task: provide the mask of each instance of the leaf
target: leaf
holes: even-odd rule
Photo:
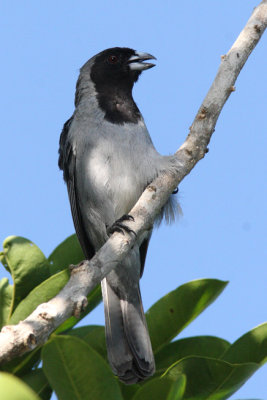
[[[34,311],[39,304],[43,303],[48,301],[58,294],[59,291],[64,287],[67,282],[69,278],[69,271],[70,270],[66,269],[52,276],[33,289],[27,297],[22,301],[20,303],[13,314],[9,322],[11,324],[16,324],[23,320]]]
[[[12,375],[5,372],[0,372],[0,378],[1,396],[1,400],[40,400],[40,399],[34,391],[22,381],[18,378]]]
[[[14,359],[2,365],[1,366],[1,370],[12,373],[18,376],[24,375],[29,372],[30,372],[33,367],[37,367],[40,362],[40,352],[41,354],[40,348],[37,348],[32,351]]]
[[[204,400],[208,399],[217,400],[222,400],[226,399],[242,386],[246,381],[259,367],[259,365],[255,363],[233,364],[220,360],[204,357],[188,357],[179,361],[168,369],[164,375],[173,379],[177,378],[182,374],[186,375],[187,382],[184,399],[189,400]]]
[[[68,331],[68,335],[72,335],[78,337],[83,340],[87,343],[105,359],[107,359],[106,341],[105,338],[105,330],[104,326],[95,325],[91,325],[89,326],[85,326],[74,329],[69,332]]]
[[[56,273],[66,268],[71,264],[75,265],[84,260],[84,256],[76,235],[74,234],[70,236],[57,246],[48,258],[50,266],[50,271],[51,275]]]
[[[173,382],[173,380],[168,378],[169,377],[164,378],[158,377],[160,378],[155,378],[144,383],[141,387],[135,394],[132,398],[132,400],[149,400],[151,399],[156,400],[160,400],[167,399],[167,397],[171,389]]]
[[[242,363],[253,362],[257,363],[261,365],[267,361],[267,322],[260,325],[245,334],[236,341],[230,347],[226,352],[221,358],[226,361],[234,363]]]
[[[123,400],[118,383],[111,371],[107,363],[87,344],[79,338],[71,336],[54,336],[43,348],[42,352],[43,366],[44,371],[52,388],[56,391],[59,400],[107,400]]]
[[[153,349],[155,353],[163,346],[168,343],[209,305],[215,300],[229,282],[225,282],[214,279],[201,279],[192,281],[181,286],[164,296],[151,307],[146,314],[147,322]]]
[[[155,354],[155,358],[157,369],[163,369],[167,368],[174,363],[179,360],[185,357],[190,356],[203,356],[207,357],[218,358],[230,347],[230,343],[223,339],[217,337],[211,336],[198,336],[182,339],[169,343],[163,347]]]
[[[58,294],[68,281],[70,273],[68,268],[52,276],[38,286],[32,290],[26,298],[20,302],[12,316],[9,322],[11,324],[16,324],[20,321],[23,320],[34,311],[39,304],[43,303],[48,301]],[[91,291],[87,297],[88,303],[85,309],[81,314],[79,319],[73,316],[68,319],[59,326],[55,332],[60,333],[67,330],[71,328],[81,320],[86,315],[90,312],[101,302],[102,298],[100,285]]]
[[[141,386],[140,384],[135,384],[129,385],[122,383],[124,382],[118,381],[121,391],[123,399],[126,400],[132,400],[133,397],[138,390]]]
[[[6,325],[11,311],[12,304],[13,286],[9,284],[9,280],[7,278],[3,278],[0,282],[0,328],[1,330],[2,326]]]
[[[50,271],[52,275],[64,268],[68,268],[71,263],[75,265],[84,260],[84,256],[77,238],[76,234],[70,236],[57,246],[48,258],[50,266]],[[74,326],[97,306],[102,300],[101,289],[99,284],[95,289],[88,294],[87,299],[88,303],[85,309],[81,314],[79,319],[73,316],[69,318],[62,324],[57,328],[56,333],[60,333],[66,331],[70,329]]]
[[[94,325],[90,325],[88,326],[80,327],[72,330],[68,332],[68,335],[72,335],[76,336],[85,341],[107,361],[107,355],[105,335],[105,330],[104,326]],[[140,386],[139,384],[131,385],[127,385],[119,381],[118,381],[124,400],[132,399],[133,396]]]
[[[52,394],[52,390],[44,373],[43,372],[42,368],[41,368],[34,370],[27,374],[21,377],[21,378],[26,384],[32,388],[35,393],[37,393],[42,400],[48,400],[50,399]]]
[[[185,391],[186,385],[186,376],[184,375],[180,375],[177,379],[172,385],[167,398],[166,400],[182,400]]]
[[[38,247],[31,241],[22,237],[14,236],[10,236],[3,242],[3,250],[0,257],[1,261],[6,268],[12,275],[14,285],[13,288],[13,302],[12,309],[15,309],[18,303],[27,296],[32,289],[50,276],[49,271],[49,264],[47,259]]]
[[[143,384],[142,386],[135,394],[132,398],[132,400],[152,400],[150,399],[157,400],[180,400],[183,398],[183,394],[185,389],[186,379],[184,375],[181,375],[174,378],[170,376],[155,378]]]
[[[73,316],[69,318],[62,324],[57,328],[56,333],[60,333],[66,331],[70,329],[74,326],[88,314],[102,301],[102,297],[101,288],[99,284],[95,289],[94,289],[88,294],[87,299],[88,303],[84,311],[83,311],[78,319],[77,318]]]

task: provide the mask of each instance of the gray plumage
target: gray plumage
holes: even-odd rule
[[[118,219],[128,214],[148,184],[163,170],[170,169],[172,164],[172,157],[161,156],[154,147],[141,114],[132,98],[132,86],[142,71],[153,66],[142,61],[154,58],[146,53],[139,53],[127,48],[115,48],[106,50],[90,59],[81,69],[76,88],[74,115],[65,124],[60,138],[59,165],[64,173],[64,178],[67,184],[73,219],[77,235],[86,258],[90,259],[109,237],[109,230]],[[140,294],[139,281],[143,271],[148,243],[152,232],[148,230],[137,242],[125,260],[101,282],[104,305],[106,328],[106,338],[108,358],[113,371],[125,383],[135,383],[153,374],[155,370],[155,364]],[[172,216],[175,212],[171,199],[164,209],[168,216]]]

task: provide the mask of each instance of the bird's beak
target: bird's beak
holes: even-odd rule
[[[153,67],[156,65],[152,63],[144,63],[144,61],[152,59],[156,60],[156,58],[150,54],[142,52],[138,52],[136,51],[134,55],[130,57],[128,61],[129,67],[132,70],[138,71],[142,71]]]

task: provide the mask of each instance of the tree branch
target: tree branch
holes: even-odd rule
[[[245,27],[227,54],[221,57],[221,64],[214,81],[201,106],[190,129],[190,133],[183,144],[173,157],[173,169],[160,175],[146,189],[130,213],[134,217],[134,221],[127,222],[128,227],[134,230],[138,236],[152,227],[154,219],[161,209],[174,189],[192,169],[200,159],[204,157],[218,118],[223,107],[231,92],[235,90],[234,85],[237,78],[248,57],[260,39],[267,25],[267,0],[263,0],[254,10]],[[90,261],[84,261],[77,266],[73,266],[70,280],[57,296],[46,303],[40,304],[33,313],[17,325],[3,327],[0,336],[0,362],[6,362],[45,343],[51,333],[68,318],[72,315],[78,316],[87,303],[87,295],[118,263],[122,261],[134,244],[136,237],[128,234],[114,233],[111,237]]]

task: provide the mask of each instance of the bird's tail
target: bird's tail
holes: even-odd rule
[[[145,317],[143,309],[139,286],[136,289],[136,291],[131,290],[131,297],[126,300],[119,297],[109,284],[107,278],[102,280],[102,291],[105,314],[106,340],[108,358],[113,371],[124,383],[129,384],[136,383],[152,375],[155,370],[155,363]]]

